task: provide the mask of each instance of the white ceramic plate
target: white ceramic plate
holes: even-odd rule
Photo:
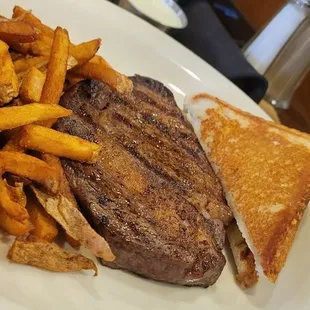
[[[244,292],[234,283],[233,266],[228,262],[218,282],[208,289],[198,288],[190,288],[160,283],[138,277],[122,271],[117,271],[99,266],[99,276],[94,278],[88,273],[57,274],[27,266],[12,264],[7,261],[6,256],[11,240],[2,235],[0,242],[0,310],[43,309],[51,310],[58,309],[74,310],[97,309],[213,309],[247,310],[256,309],[310,309],[310,278],[309,271],[310,251],[308,247],[308,237],[310,233],[310,220],[306,214],[287,263],[275,286],[263,281],[254,289]],[[266,117],[263,111],[252,101],[225,78],[198,57],[164,34],[136,17],[103,0],[56,0],[50,1],[34,0],[2,1],[0,3],[0,15],[10,16],[14,4],[18,4],[28,9],[32,9],[44,22],[53,27],[60,25],[69,29],[72,41],[79,42],[101,36],[103,43],[100,52],[117,70],[130,75],[136,73],[149,76],[164,82],[175,93],[178,104],[182,106],[184,96],[199,91],[206,91],[258,116]]]

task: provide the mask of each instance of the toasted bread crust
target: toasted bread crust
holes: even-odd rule
[[[275,282],[284,264],[305,208],[310,198],[310,139],[309,135],[269,122],[233,107],[215,97],[205,94],[200,94],[192,98],[194,104],[202,99],[212,100],[213,104],[206,109],[204,116],[199,115],[201,123],[200,129],[201,141],[207,151],[209,159],[218,169],[217,173],[221,180],[226,193],[226,197],[239,221],[244,223],[248,236],[247,241],[252,249],[256,249],[258,260],[265,274],[271,281]]]
[[[296,193],[296,198],[295,203],[296,203],[295,214],[287,210],[282,216],[282,221],[279,221],[273,232],[273,237],[266,246],[263,254],[261,263],[265,274],[272,282],[276,281],[277,277],[284,265],[286,261],[288,254],[293,242],[295,235],[297,231],[305,209],[310,198],[310,186],[307,187],[304,193],[300,190],[300,191]],[[301,179],[301,189],[305,187],[306,182],[310,183],[310,175],[308,172],[308,176],[307,180],[304,178]],[[292,199],[292,206],[294,203],[294,199]]]

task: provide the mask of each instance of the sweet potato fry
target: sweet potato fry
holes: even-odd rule
[[[42,121],[71,115],[72,111],[66,109],[59,106],[46,105],[39,103],[32,103],[24,106],[6,107],[0,109],[0,130],[12,129],[18,127],[38,121]]]
[[[13,63],[8,50],[8,45],[2,41],[0,41],[0,106],[5,104],[11,101],[15,97],[17,97],[18,93],[18,79],[14,69]]]
[[[36,56],[38,57],[34,57],[21,59],[14,61],[14,64],[15,72],[18,73],[25,71],[33,67],[39,68],[40,67],[43,65],[47,65],[49,58],[45,56]]]
[[[46,76],[46,80],[41,95],[40,102],[54,105],[58,104],[60,98],[63,90],[66,74],[67,63],[69,51],[69,38],[68,34],[66,30],[59,27],[57,27],[55,31],[54,39],[47,71]]]
[[[32,68],[28,70],[27,74],[24,78],[20,87],[19,94],[22,100],[26,103],[35,102],[39,102],[41,95],[44,83],[45,83],[46,75],[39,70],[34,67],[32,67]]]
[[[60,181],[59,194],[63,195],[71,204],[74,208],[79,209],[78,205],[74,196],[70,188],[69,182],[68,181],[63,170],[61,163],[58,157],[48,154],[41,154],[41,159],[58,170],[60,175]],[[69,244],[73,247],[76,248],[80,246],[80,243],[76,240],[66,233],[66,239]]]
[[[33,14],[29,11],[25,10],[21,7],[19,6],[15,6],[13,10],[13,18],[16,19],[25,21],[34,26],[44,34],[52,39],[54,35],[54,33],[53,29],[43,24],[40,19],[39,19]]]
[[[32,186],[33,191],[41,204],[45,209],[65,230],[70,236],[81,243],[81,245],[87,248],[98,257],[102,258],[107,261],[113,261],[115,257],[105,239],[96,233],[89,224],[78,209],[72,206],[68,199],[61,195],[56,195],[52,196],[45,193]]]
[[[18,236],[23,235],[29,232],[32,227],[32,225],[29,219],[25,219],[25,220],[21,222],[14,219],[8,215],[4,209],[0,208],[0,228],[1,228],[8,233],[12,235]]]
[[[94,79],[103,81],[121,93],[127,92],[131,92],[133,87],[132,82],[127,77],[107,66],[91,62],[87,62],[70,70],[69,72],[74,74],[77,77],[81,77],[89,79]]]
[[[39,267],[50,271],[59,272],[69,272],[85,270],[93,270],[96,276],[98,271],[94,262],[80,254],[70,253],[58,247],[56,244],[50,243],[30,235],[30,236],[17,237],[8,254],[8,258],[15,263],[25,264]]]
[[[63,157],[83,162],[94,163],[97,159],[100,153],[101,147],[97,144],[87,141],[78,137],[63,133],[46,127],[35,125],[28,125],[23,128],[21,136],[20,145],[28,149],[34,150],[45,153],[51,154],[56,156]]]
[[[33,42],[38,39],[40,34],[38,30],[36,29],[30,24],[24,21],[20,20],[7,20],[3,21],[4,20],[0,21],[0,39],[10,45],[10,44],[19,43],[26,43]]]
[[[94,57],[99,48],[101,43],[101,39],[96,39],[76,45],[71,44],[70,46],[69,53],[76,59],[77,59],[79,65],[80,65],[88,61]]]
[[[59,188],[60,182],[60,177],[58,171],[54,168],[50,166],[45,162],[35,157],[21,153],[17,152],[0,151],[0,163],[4,172],[8,172],[27,178],[36,182],[42,185],[52,193],[57,193]]]
[[[0,208],[6,211],[7,214],[14,219],[21,222],[30,217],[25,207],[26,205],[26,196],[23,190],[23,183],[16,184],[15,186],[10,186],[7,182],[0,177]]]
[[[30,232],[30,234],[52,243],[58,234],[58,230],[56,221],[50,216],[40,204],[36,198],[32,191],[27,191],[27,210],[30,216],[30,220],[34,227]]]

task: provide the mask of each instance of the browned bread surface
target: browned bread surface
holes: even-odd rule
[[[228,202],[232,208],[238,224],[251,249],[256,257],[256,261],[262,268],[265,275],[274,282],[285,263],[305,208],[310,199],[310,140],[309,135],[272,123],[231,106],[215,97],[205,94],[200,94],[192,98],[187,108],[195,130],[198,135],[211,163],[222,182]]]

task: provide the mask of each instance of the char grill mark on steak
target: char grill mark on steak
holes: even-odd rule
[[[65,173],[86,217],[97,231],[106,238],[117,258],[110,266],[114,268],[122,268],[153,279],[188,285],[198,285],[207,286],[215,282],[225,264],[225,260],[221,252],[224,240],[223,224],[218,218],[226,222],[231,218],[231,213],[224,201],[222,190],[195,135],[177,107],[171,92],[160,83],[148,78],[133,77],[134,91],[130,98],[117,93],[105,84],[95,81],[83,81],[66,92],[60,101],[62,105],[73,110],[75,115],[58,121],[56,125],[57,129],[102,144],[103,150],[100,160],[92,165],[78,163],[70,160],[62,160]]]

